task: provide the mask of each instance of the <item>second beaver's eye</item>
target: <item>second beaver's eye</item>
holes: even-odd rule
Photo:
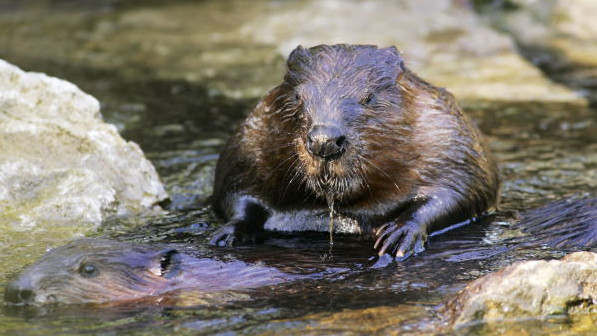
[[[90,263],[86,262],[81,264],[78,270],[81,275],[85,277],[94,277],[98,275],[99,275],[99,270],[97,266],[92,263]]]
[[[373,93],[370,92],[363,96],[359,102],[360,104],[365,106],[369,104],[370,104],[373,99],[374,96]]]

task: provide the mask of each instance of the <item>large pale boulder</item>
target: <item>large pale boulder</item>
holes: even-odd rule
[[[483,277],[470,284],[455,297],[446,304],[444,311],[448,319],[453,325],[458,326],[473,322],[486,322],[533,317],[545,317],[550,315],[561,314],[597,313],[597,254],[590,252],[577,252],[567,256],[561,260],[553,260],[549,261],[537,260],[516,263],[496,272]]]
[[[145,158],[139,146],[122,138],[114,126],[103,122],[98,101],[68,82],[39,73],[28,73],[0,59],[0,220],[1,228],[23,229],[38,226],[58,226],[64,223],[95,226],[110,215],[124,215],[144,211],[167,197],[166,193],[152,164]]]

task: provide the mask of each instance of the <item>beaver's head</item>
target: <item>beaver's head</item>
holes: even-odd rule
[[[331,46],[319,46],[308,49],[298,46],[289,57],[284,82],[273,91],[271,111],[276,123],[272,130],[285,139],[281,139],[284,143],[287,158],[277,155],[276,159],[288,162],[288,170],[285,174],[286,183],[302,183],[317,196],[340,201],[346,201],[368,194],[372,190],[384,190],[374,184],[396,185],[395,178],[388,173],[389,167],[399,170],[409,149],[401,144],[406,144],[412,127],[412,114],[405,112],[403,92],[398,84],[399,79],[405,70],[401,56],[394,47],[381,49],[374,46],[352,45],[335,45]]]
[[[4,299],[15,304],[36,304],[52,302],[69,303],[100,302],[127,300],[164,292],[177,287],[178,279],[181,275],[181,255],[174,249],[152,249],[145,245],[137,247],[133,245],[102,239],[82,239],[52,250],[38,261],[25,270],[20,276],[7,286]]]

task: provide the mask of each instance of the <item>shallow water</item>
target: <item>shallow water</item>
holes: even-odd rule
[[[561,257],[565,252],[540,248],[514,249],[504,241],[509,224],[514,222],[513,212],[531,208],[562,197],[591,195],[597,187],[597,111],[573,105],[523,103],[476,103],[467,107],[489,140],[500,165],[504,182],[500,207],[497,213],[473,224],[431,238],[426,251],[405,261],[374,269],[372,243],[335,235],[333,254],[330,259],[327,233],[296,236],[269,235],[263,245],[216,249],[205,244],[218,225],[207,207],[217,155],[229,133],[255,103],[256,99],[232,99],[211,91],[209,82],[201,84],[139,76],[124,76],[117,71],[99,70],[20,56],[14,59],[6,52],[4,58],[24,68],[47,72],[75,83],[101,101],[105,121],[116,124],[124,137],[139,144],[156,167],[171,196],[168,215],[145,218],[115,218],[106,222],[94,235],[135,242],[173,242],[193,245],[215,256],[258,262],[285,270],[328,270],[324,277],[245,291],[228,300],[201,301],[191,293],[175,293],[167,305],[153,300],[111,305],[51,306],[41,308],[0,306],[0,334],[41,335],[64,333],[133,334],[169,335],[174,332],[182,334],[341,334],[345,335],[422,333],[467,334],[485,335],[499,333],[526,334],[594,334],[597,330],[595,317],[562,318],[556,317],[543,322],[526,321],[496,326],[474,326],[457,331],[442,330],[435,318],[435,307],[474,279],[518,260],[537,258]],[[3,237],[5,256],[0,259],[0,287],[45,251],[46,245],[20,237]],[[54,241],[54,247],[73,237],[65,236]]]
[[[573,195],[589,195],[597,186],[597,128],[594,111],[571,106],[490,104],[468,108],[490,140],[501,166],[504,182],[500,213],[479,222],[432,238],[426,251],[401,263],[373,270],[371,243],[337,236],[335,240],[332,260],[328,259],[328,237],[325,233],[299,237],[271,236],[261,245],[232,248],[212,248],[204,246],[217,225],[205,204],[209,195],[217,154],[231,128],[255,102],[210,97],[202,88],[182,83],[149,82],[137,83],[122,82],[107,75],[74,77],[65,75],[102,101],[105,120],[118,124],[126,138],[139,143],[156,166],[172,197],[169,214],[152,218],[115,219],[108,222],[95,234],[132,242],[177,242],[196,245],[212,253],[251,262],[260,261],[277,268],[341,270],[319,279],[248,291],[246,299],[218,304],[193,303],[192,296],[178,300],[181,307],[164,306],[143,302],[112,306],[22,308],[5,306],[0,316],[3,332],[35,335],[60,332],[126,332],[159,334],[204,332],[211,333],[267,334],[279,332],[300,334],[307,327],[315,334],[384,334],[402,331],[435,329],[434,307],[470,281],[516,260],[562,256],[561,252],[542,249],[509,250],[500,237],[512,218],[507,213],[543,204],[550,200]],[[525,328],[549,330],[570,322],[557,319],[546,324],[524,323]],[[481,334],[494,332],[489,327],[470,330]],[[40,250],[33,241],[27,248]],[[11,275],[3,273],[3,281]]]

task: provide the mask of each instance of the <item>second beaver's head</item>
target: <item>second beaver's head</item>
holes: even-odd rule
[[[385,190],[383,185],[395,187],[397,176],[391,176],[388,166],[393,171],[408,171],[401,168],[412,154],[408,147],[414,116],[405,106],[404,90],[398,84],[399,79],[406,72],[400,54],[394,47],[386,48],[364,45],[323,45],[307,49],[299,46],[289,56],[285,80],[264,99],[268,113],[269,131],[277,137],[271,144],[263,145],[279,163],[279,169],[284,170],[284,184],[292,188],[300,183],[317,196],[340,201],[346,201],[360,197],[373,191]]]
[[[52,250],[34,264],[30,266],[16,279],[8,285],[5,291],[5,300],[17,304],[76,303],[117,301],[133,299],[146,296],[159,294],[182,287],[183,271],[187,266],[183,255],[175,249],[154,247],[143,245],[135,245],[103,239],[80,239]]]
[[[6,301],[18,305],[40,305],[50,303],[104,303],[114,301],[127,301],[159,296],[183,290],[184,296],[198,298],[203,294],[270,285],[293,279],[293,276],[285,274],[278,270],[261,264],[249,264],[239,260],[228,260],[224,262],[214,258],[203,257],[204,252],[194,246],[170,245],[136,244],[96,238],[87,238],[74,241],[52,250],[26,269],[6,287],[4,295]],[[210,300],[208,295],[202,298]]]

